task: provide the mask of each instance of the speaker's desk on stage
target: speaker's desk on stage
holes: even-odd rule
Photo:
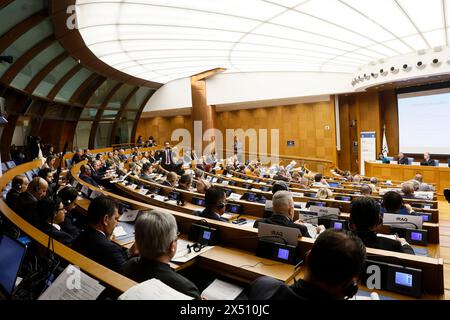
[[[436,167],[430,166],[410,165],[384,164],[377,162],[371,162],[365,161],[365,176],[375,177],[390,180],[398,180],[405,181],[413,179],[415,175],[419,173],[423,175],[423,179],[425,183],[432,183],[436,184],[436,191],[439,196],[443,196],[443,189],[450,188],[450,168],[447,166],[442,166]]]

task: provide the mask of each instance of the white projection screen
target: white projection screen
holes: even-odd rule
[[[406,153],[419,153],[430,152],[431,154],[450,155],[450,87],[444,89],[398,94],[399,151]]]

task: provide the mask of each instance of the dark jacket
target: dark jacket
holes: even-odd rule
[[[6,198],[6,202],[9,207],[13,209],[14,209],[16,201],[18,198],[20,194],[19,191],[15,190],[16,189],[11,189],[7,194]]]
[[[366,232],[355,232],[358,236],[363,242],[366,247],[384,250],[397,252],[411,254],[415,254],[411,246],[407,245],[402,246],[399,241],[383,237],[378,237],[375,232],[371,231]]]
[[[200,217],[205,218],[206,218],[219,221],[227,222],[229,221],[225,219],[220,217],[220,215],[215,212],[210,210],[206,208],[199,214]]]
[[[279,174],[276,174],[273,178],[273,180],[278,180],[288,182],[290,181],[290,179],[286,177]]]
[[[423,160],[420,164],[420,165],[425,166],[435,166],[435,161],[433,159],[429,159],[428,161]]]
[[[77,237],[73,243],[73,248],[83,255],[117,272],[121,273],[125,264],[128,260],[128,256],[127,249],[121,247],[110,240],[101,232],[92,228],[88,227]]]
[[[32,194],[27,191],[25,191],[18,196],[15,204],[14,211],[27,221],[34,224],[35,220],[37,211],[37,206],[38,200]]]
[[[299,280],[290,287],[281,281],[267,276],[263,276],[254,281],[249,288],[249,295],[248,293],[249,300],[319,300],[326,301],[335,300],[329,293],[303,280]]]
[[[297,299],[304,300],[325,300],[329,301],[332,300],[336,300],[335,298],[325,291],[320,288],[313,285],[303,280],[300,280],[290,286],[290,289],[297,295]],[[284,299],[283,295],[275,295],[274,299]],[[290,296],[285,296],[288,298]]]
[[[404,157],[401,159],[399,158],[397,162],[399,164],[403,165],[407,165],[408,163],[408,158]]]
[[[186,278],[172,270],[169,265],[158,261],[153,261],[141,257],[137,258],[133,258],[127,262],[124,268],[124,275],[138,282],[142,282],[154,278],[158,279],[170,287],[180,292],[195,298],[200,298],[200,293],[196,285]]]
[[[78,222],[76,217],[70,212],[65,213],[65,217],[64,221],[60,224],[61,228],[61,230],[69,234],[74,238],[78,237],[81,232],[81,230],[77,225]]]
[[[59,230],[55,227],[54,226],[47,223],[39,225],[39,229],[48,235],[50,235],[51,234],[53,239],[60,242],[65,245],[67,246],[71,246],[73,242],[74,238],[69,234],[61,230]]]
[[[293,222],[287,217],[284,215],[274,213],[269,217],[256,220],[253,226],[255,228],[257,228],[259,223],[264,223],[277,225],[287,227],[296,228],[300,230],[301,235],[307,237],[311,237],[309,234],[306,226],[300,225]]]
[[[170,183],[170,181],[169,183],[166,179],[165,181],[163,181],[162,185],[164,186],[173,187]]]
[[[73,157],[72,158],[72,164],[74,165],[82,161],[83,161],[82,155],[81,157],[79,154],[75,153]]]
[[[100,187],[96,181],[91,177],[87,175],[83,174],[81,174],[80,173],[79,178],[82,180],[96,187]]]

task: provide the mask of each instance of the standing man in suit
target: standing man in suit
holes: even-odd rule
[[[73,244],[73,248],[87,257],[117,272],[122,273],[125,264],[130,257],[137,254],[134,245],[128,250],[111,241],[114,230],[118,223],[119,215],[117,204],[112,200],[105,196],[100,196],[91,201],[88,210],[86,218],[87,218],[88,227],[77,237]]]
[[[234,138],[234,153],[237,157],[238,162],[242,164],[244,163],[243,146],[242,142],[240,141],[239,140],[237,134]]]
[[[352,232],[354,232],[363,242],[365,246],[373,248],[404,253],[410,254],[414,254],[413,250],[405,240],[401,238],[395,240],[377,236],[377,229],[382,223],[382,218],[380,214],[380,205],[374,199],[367,197],[361,197],[351,202],[349,226]]]
[[[406,165],[410,164],[408,162],[408,158],[404,156],[405,155],[401,152],[399,152],[398,157],[397,163],[401,165]]]
[[[432,159],[431,158],[429,153],[427,152],[425,152],[424,155],[424,159],[420,164],[420,165],[425,166],[435,166],[435,161]]]
[[[198,299],[200,299],[200,293],[195,284],[183,276],[171,269],[169,263],[176,254],[177,248],[178,233],[176,221],[172,214],[153,210],[150,212],[146,212],[140,215],[137,220],[135,226],[135,242],[139,252],[139,257],[133,258],[127,262],[124,268],[124,275],[138,282],[142,282],[154,278],[158,279],[170,287],[182,293]]]
[[[175,163],[174,159],[173,158],[172,149],[170,145],[169,141],[165,141],[164,146],[166,147],[161,151],[159,156],[161,161],[161,164],[163,168],[169,171],[174,171]]]

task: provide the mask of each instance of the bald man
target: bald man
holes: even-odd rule
[[[21,193],[17,199],[14,210],[23,218],[32,224],[37,211],[37,204],[39,200],[43,199],[46,195],[48,187],[48,183],[44,178],[36,177],[29,183],[26,191]]]

